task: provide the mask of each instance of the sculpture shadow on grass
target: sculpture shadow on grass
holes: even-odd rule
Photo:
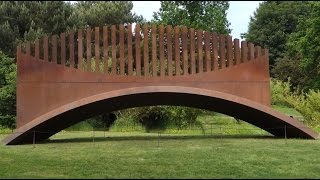
[[[160,135],[138,136],[120,136],[92,137],[77,137],[73,138],[57,139],[49,139],[42,142],[41,143],[41,144],[62,143],[81,143],[98,142],[121,141],[143,141],[164,140],[194,140],[209,139],[218,140],[223,139],[221,140],[232,139],[281,139],[281,138],[270,135],[168,135],[158,134]]]

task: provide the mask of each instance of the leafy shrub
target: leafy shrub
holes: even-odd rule
[[[124,118],[129,120],[133,120],[135,123],[139,123],[144,126],[147,132],[156,130],[158,131],[162,131],[168,128],[168,127],[181,129],[193,125],[200,125],[200,122],[196,121],[198,115],[204,111],[202,110],[193,108],[176,106],[150,106],[146,107],[142,107],[134,108],[123,110],[118,113],[120,119]]]
[[[115,114],[113,113],[105,113],[91,118],[87,120],[86,120],[93,128],[97,129],[97,130],[102,128],[108,130],[116,120],[117,118]]]
[[[272,100],[272,104],[282,105],[286,105],[287,106],[292,107],[302,114],[305,123],[310,126],[316,128],[320,126],[320,91],[318,90],[313,90],[311,89],[306,93],[302,91],[296,90],[292,92],[290,92],[290,82],[283,82],[272,78],[271,82]]]
[[[290,96],[291,92],[290,91],[290,79],[286,82],[281,81],[276,79],[271,79],[270,86],[271,84],[271,101],[273,105],[277,105],[290,106],[290,103],[287,102],[287,97]]]
[[[203,110],[194,108],[187,107],[171,106],[166,106],[167,109],[170,113],[170,121],[172,126],[177,128],[180,129],[187,128],[185,127],[192,126],[196,126],[201,124],[201,123],[197,121],[198,114],[199,115],[203,113]]]
[[[145,111],[141,113],[137,114],[136,119],[137,117],[138,122],[142,124],[146,129],[147,132],[154,130],[162,131],[166,129],[169,123],[170,117],[170,112],[163,106],[150,106],[152,107],[143,108]]]
[[[131,116],[122,114],[120,115],[118,114],[119,118],[113,123],[109,130],[109,131],[113,131],[117,132],[122,131],[120,132],[127,131],[133,131],[144,132],[145,130],[144,126],[140,123],[139,123]],[[120,112],[116,112],[118,113]]]
[[[12,133],[12,129],[10,129],[6,127],[4,127],[0,125],[0,135],[3,134],[8,134]]]
[[[68,131],[92,131],[93,129],[92,125],[86,120],[87,121],[82,121],[69,127],[64,130]]]
[[[295,93],[287,97],[287,101],[299,112],[304,116],[305,123],[312,127],[316,128],[320,126],[320,103],[319,105],[320,99],[320,91],[318,90],[309,90],[308,93],[298,95],[300,94]]]

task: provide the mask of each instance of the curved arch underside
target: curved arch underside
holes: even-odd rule
[[[47,113],[35,119],[23,126],[15,130],[15,132],[4,140],[4,143],[9,145],[18,144],[29,143],[33,142],[33,135],[35,132],[36,142],[43,140],[72,125],[95,115],[108,111],[113,111],[128,108],[155,105],[172,105],[185,106],[210,110],[238,118],[258,127],[263,129],[277,137],[285,137],[285,135],[289,138],[301,138],[314,139],[318,138],[318,134],[306,126],[295,119],[278,112],[268,107],[250,100],[233,95],[216,91],[196,88],[176,86],[149,86],[145,87],[139,87],[123,89],[99,94],[85,98],[63,106]]]

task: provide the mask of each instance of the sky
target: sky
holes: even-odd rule
[[[235,38],[241,39],[239,34],[247,32],[248,26],[250,20],[250,16],[253,16],[254,11],[259,7],[259,3],[264,2],[262,1],[229,1],[230,6],[227,12],[227,17],[228,21],[232,24],[228,27],[232,29],[231,34],[234,39]],[[159,10],[160,6],[160,1],[132,1],[133,3],[133,7],[132,11],[134,12],[138,15],[142,15],[147,20],[151,20],[152,18],[153,12],[155,12]]]

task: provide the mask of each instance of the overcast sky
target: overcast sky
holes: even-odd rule
[[[246,32],[248,28],[248,24],[250,19],[250,16],[253,16],[253,14],[256,9],[262,1],[229,1],[230,5],[227,14],[228,21],[231,23],[230,27],[232,30],[231,34],[233,38],[237,38],[240,39],[240,34]],[[133,10],[136,14],[141,15],[148,20],[152,19],[153,12],[155,12],[159,10],[160,6],[160,1],[133,1]]]

